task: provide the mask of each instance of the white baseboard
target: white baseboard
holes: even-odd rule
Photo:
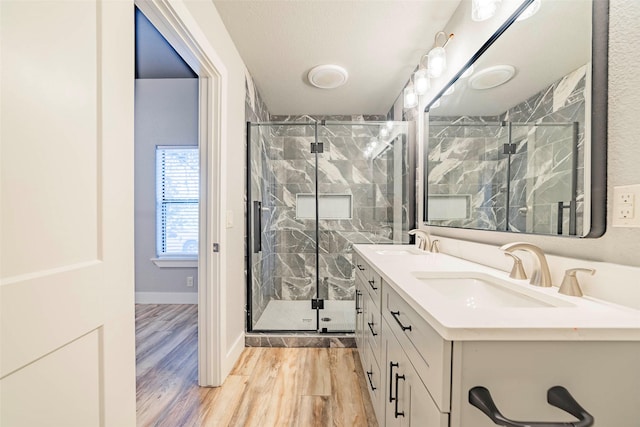
[[[223,362],[223,374],[222,383],[224,381],[231,371],[240,357],[241,354],[245,347],[245,334],[241,333],[236,339],[232,345],[231,345],[226,354],[225,359]]]
[[[138,304],[198,304],[198,292],[135,292],[135,303]]]

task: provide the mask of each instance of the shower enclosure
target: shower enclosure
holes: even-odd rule
[[[358,243],[393,244],[407,242],[409,225],[414,223],[414,207],[410,202],[415,183],[413,149],[408,122],[344,122],[312,121],[307,117],[302,121],[247,123],[247,326],[247,331],[287,331],[352,332],[355,326],[354,273],[352,262],[352,245]]]
[[[551,122],[523,123],[504,121],[488,122],[466,118],[457,120],[444,120],[437,118],[429,122],[429,148],[426,154],[427,170],[427,216],[430,224],[447,226],[544,234],[577,235],[582,231],[584,194],[583,177],[584,163],[580,154],[583,130],[577,122]]]

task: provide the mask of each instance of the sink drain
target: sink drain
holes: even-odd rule
[[[324,318],[319,319],[324,322],[328,322],[332,320],[331,318],[327,317],[322,317]]]

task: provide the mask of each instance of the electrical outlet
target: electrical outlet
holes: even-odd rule
[[[193,287],[194,285],[194,281],[192,276],[188,276],[186,279],[186,286],[189,287]]]
[[[613,212],[612,225],[615,227],[640,227],[640,216],[635,214],[635,202],[640,196],[640,185],[628,185],[626,186],[618,186],[614,187],[612,214]]]

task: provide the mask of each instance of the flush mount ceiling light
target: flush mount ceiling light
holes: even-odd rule
[[[478,22],[484,21],[494,16],[497,10],[498,6],[501,2],[501,0],[472,0],[472,20]]]
[[[323,89],[333,89],[344,85],[348,79],[348,73],[346,69],[340,66],[331,64],[326,64],[317,66],[311,69],[307,75],[309,83],[316,87]]]
[[[469,78],[469,86],[474,89],[479,90],[484,90],[493,88],[505,84],[515,76],[516,71],[515,67],[508,65],[498,65],[478,71]]]

